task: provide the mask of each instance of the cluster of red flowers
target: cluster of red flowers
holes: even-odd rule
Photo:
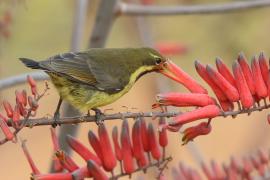
[[[27,79],[29,85],[31,89],[32,95],[27,95],[27,91],[25,89],[21,91],[15,91],[16,99],[16,103],[13,109],[11,105],[8,101],[3,100],[3,105],[6,112],[6,116],[0,113],[0,126],[2,131],[5,136],[5,138],[4,139],[0,141],[0,145],[8,141],[15,140],[16,136],[17,133],[23,128],[25,124],[20,122],[21,118],[25,119],[24,123],[31,116],[35,116],[37,110],[39,106],[37,101],[44,95],[39,95],[37,89],[36,83],[32,77],[28,76]],[[11,123],[11,128],[7,125]],[[12,128],[14,129],[13,133],[11,129]]]
[[[228,164],[218,164],[216,161],[212,160],[208,166],[204,161],[201,165],[202,172],[203,172],[205,177],[210,180],[214,180],[218,179],[220,180],[225,179],[229,180],[244,179],[263,179],[269,176],[269,162],[270,154],[265,151],[261,149],[255,154],[250,156],[244,156],[241,160],[234,157],[233,156]],[[182,180],[200,180],[205,178],[200,173],[194,169],[188,167],[181,162],[179,165],[179,168],[172,168],[172,174],[175,180],[181,179]]]
[[[98,136],[91,130],[89,131],[88,136],[89,142],[95,153],[91,152],[86,146],[73,137],[67,134],[66,138],[67,142],[71,149],[75,151],[79,155],[88,163],[81,167],[74,162],[70,156],[65,153],[60,149],[58,140],[55,134],[55,128],[51,129],[55,155],[53,162],[54,172],[49,174],[41,174],[37,167],[35,165],[24,143],[23,144],[23,149],[31,167],[34,179],[43,179],[41,180],[50,179],[82,179],[88,177],[94,177],[94,179],[108,179],[108,175],[104,171],[111,172],[113,178],[117,179],[117,178],[125,175],[129,175],[140,170],[145,170],[150,167],[160,165],[169,159],[165,157],[165,148],[168,143],[167,134],[166,130],[159,132],[159,136],[156,135],[153,125],[149,122],[148,126],[143,118],[138,118],[134,123],[131,134],[130,132],[127,120],[123,120],[120,137],[118,133],[118,127],[113,127],[112,136],[113,143],[110,142],[108,133],[104,124],[98,125]],[[119,161],[121,172],[119,175],[114,175],[114,170],[117,165],[117,161]],[[160,124],[166,123],[162,117],[160,121]],[[137,165],[133,164],[136,159]],[[163,154],[160,148],[164,149]],[[150,162],[154,160],[157,162]]]
[[[214,98],[209,96],[207,90],[179,67],[172,63],[167,67],[178,76],[176,77],[170,77],[184,85],[192,93],[178,93],[174,92],[161,94],[157,94],[157,103],[153,105],[153,108],[163,106],[192,107],[196,106],[196,109],[191,111],[179,114],[170,122],[160,127],[161,129],[165,128],[171,131],[178,131],[183,125],[197,120],[206,118],[210,119],[221,115],[225,116],[224,112],[233,111],[235,101],[238,105],[239,111],[245,111],[250,114],[252,106],[256,107],[256,103],[260,106],[259,102],[263,100],[265,104],[265,108],[269,108],[266,102],[266,98],[270,95],[270,73],[268,64],[264,53],[260,53],[259,58],[253,57],[251,63],[251,67],[249,66],[243,53],[240,53],[236,61],[234,62],[232,67],[233,73],[231,73],[229,69],[220,58],[216,58],[216,63],[217,71],[209,65],[202,65],[199,61],[195,61],[195,66],[198,73],[201,77],[211,88],[215,94],[219,104],[217,102]],[[183,138],[184,144],[198,136],[210,133],[211,130],[210,121],[207,123],[202,123],[194,127],[189,128],[184,131],[184,136]]]

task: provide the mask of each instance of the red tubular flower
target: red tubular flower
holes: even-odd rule
[[[229,83],[235,87],[236,87],[235,80],[229,69],[226,65],[222,60],[221,58],[217,57],[216,60],[216,66],[218,70],[218,71]]]
[[[14,137],[14,135],[11,131],[6,123],[6,120],[3,119],[5,119],[0,113],[0,127],[3,133],[4,134],[6,139],[8,140],[12,140]]]
[[[196,126],[190,127],[184,130],[184,135],[182,139],[183,144],[181,145],[184,145],[188,143],[188,142],[193,140],[195,138],[201,135],[206,135],[210,133],[212,128],[211,129],[211,125],[206,122],[203,122],[201,123]]]
[[[259,157],[262,164],[267,164],[269,161],[269,156],[266,152],[265,150],[261,149],[259,149],[258,152]]]
[[[232,111],[234,108],[234,104],[228,100],[226,101],[220,101],[220,104],[224,112],[225,111]]]
[[[101,165],[101,160],[94,154],[85,146],[80,142],[73,137],[69,135],[67,135],[66,138],[67,142],[72,149],[76,152],[86,161],[91,160],[95,161],[98,165]]]
[[[253,104],[254,103],[252,95],[249,89],[245,79],[244,74],[243,74],[240,66],[238,62],[234,62],[233,67],[233,72],[236,80],[236,85],[239,92],[240,98],[241,103],[244,108],[250,108]]]
[[[29,85],[30,85],[32,93],[32,95],[36,96],[38,94],[37,91],[36,81],[30,76],[28,74],[27,79]]]
[[[215,100],[211,97],[206,94],[190,93],[183,93],[170,92],[170,93],[157,94],[156,98],[159,104],[164,105],[169,105],[181,107],[186,106],[204,106],[212,104],[216,104]]]
[[[201,164],[201,168],[208,180],[214,180],[215,178],[215,177],[211,169],[203,162]]]
[[[180,172],[184,175],[185,179],[188,179],[186,180],[190,179],[190,171],[189,173],[190,170],[181,162],[180,161],[179,166]]]
[[[88,139],[90,144],[96,153],[100,160],[102,160],[103,163],[103,157],[101,149],[99,140],[97,136],[90,130],[88,133]]]
[[[96,179],[101,180],[105,180],[109,179],[106,175],[104,171],[102,171],[101,167],[98,166],[94,161],[90,160],[88,161],[87,162],[87,166],[88,170],[95,180]]]
[[[81,180],[87,178],[92,177],[91,173],[89,172],[88,167],[84,166],[84,167],[79,168],[72,172],[72,177],[73,179],[71,180]]]
[[[228,167],[224,165],[223,167],[226,174],[226,179],[231,180],[235,180],[239,179],[238,176],[237,171],[236,171],[229,166]]]
[[[226,96],[231,102],[235,102],[239,100],[239,94],[236,88],[229,83],[220,73],[215,70],[209,65],[207,65],[206,68],[206,70],[209,76],[215,83],[220,89],[222,89]]]
[[[124,120],[122,125],[121,138],[121,142],[123,157],[123,166],[125,173],[130,174],[135,171],[132,155],[132,147],[131,145],[129,133],[127,120]]]
[[[113,152],[113,149],[110,142],[108,133],[107,132],[106,128],[104,124],[100,124],[98,127],[98,131],[100,142],[99,140],[101,152],[103,157],[102,162],[103,166],[106,171],[111,171],[115,168],[117,163],[116,160],[115,156]]]
[[[237,60],[240,65],[245,78],[250,91],[252,95],[255,95],[256,94],[255,85],[253,79],[252,71],[251,70],[247,62],[247,60],[244,54],[242,53],[240,53]]]
[[[174,166],[172,169],[172,175],[174,180],[185,180],[186,179],[181,172],[179,172]]]
[[[230,165],[231,169],[232,169],[237,172],[240,173],[242,171],[242,167],[240,163],[236,158],[232,156],[231,159]]]
[[[186,46],[178,43],[163,43],[165,42],[161,43],[155,45],[155,49],[157,49],[161,54],[166,55],[170,55],[183,54],[187,52],[188,50]]]
[[[217,180],[218,179],[226,179],[226,175],[222,168],[213,160],[211,162],[211,166]]]
[[[141,124],[141,135],[143,147],[145,152],[150,152],[150,143],[148,141],[148,137],[147,126],[144,118],[142,117],[140,118]]]
[[[269,69],[268,75],[267,88],[269,98],[270,100],[270,71]]]
[[[60,147],[57,135],[56,136],[55,128],[50,128],[52,141],[53,143],[53,149],[55,153],[57,151],[60,150]],[[59,159],[60,158],[57,158],[54,154],[53,159],[53,168],[54,172],[60,172],[64,169],[63,168]]]
[[[141,136],[141,133],[140,120],[136,120],[133,126],[132,130],[132,134],[133,150],[133,154],[136,159],[138,163],[139,167],[143,167],[147,165],[148,163],[146,156],[145,156],[141,138],[137,138]]]
[[[175,117],[173,122],[168,124],[172,126],[177,125],[181,125],[197,120],[207,118],[213,118],[219,115],[221,115],[221,111],[219,107],[215,105],[210,105],[196,109],[195,110],[180,114]]]
[[[249,176],[249,175],[252,171],[254,167],[253,166],[251,160],[248,158],[244,157],[243,160],[243,170],[245,174],[245,176]]]
[[[185,72],[179,67],[173,63],[172,62],[168,62],[170,63],[167,63],[167,67],[169,70],[170,71],[177,76],[172,76],[169,74],[161,72],[162,73],[166,76],[167,76],[172,79],[182,84],[189,90],[193,93],[198,93],[207,94],[207,90],[204,88],[197,82],[188,74]]]
[[[64,169],[69,170],[67,171],[72,172],[79,168],[77,164],[74,162],[72,158],[63,151],[59,150],[60,151],[56,151],[55,154],[56,156],[59,160]]]
[[[190,179],[195,180],[201,180],[202,179],[198,172],[197,171],[192,169],[190,172]]]
[[[39,174],[40,174],[40,172],[36,166],[31,156],[30,155],[30,154],[26,146],[25,141],[23,141],[21,145],[22,148],[25,155],[30,166],[32,170],[32,173],[36,175]]]
[[[72,175],[71,173],[52,173],[48,174],[44,174],[32,175],[32,179],[37,180],[73,180]]]
[[[122,152],[118,139],[118,130],[116,126],[113,128],[112,134],[113,144],[114,142],[115,153],[117,160],[121,161],[122,159],[123,161],[123,156]]]
[[[9,102],[5,100],[3,101],[3,105],[7,115],[7,117],[12,118],[13,116],[13,110]]]
[[[251,62],[251,67],[253,75],[254,82],[255,84],[255,88],[257,96],[261,99],[262,98],[264,98],[268,96],[268,93],[266,85],[264,82],[260,68],[260,66],[258,60],[257,61],[256,57],[253,57],[252,61]]]
[[[20,119],[20,111],[18,105],[15,105],[14,111],[13,114],[12,121],[14,122],[15,126],[19,125],[17,124]]]
[[[168,144],[168,140],[167,133],[166,129],[161,129],[161,131],[159,131],[159,143],[161,147],[165,148]],[[159,120],[159,125],[165,125],[166,123],[165,117],[160,117]]]
[[[251,156],[251,162],[252,162],[254,167],[256,168],[260,175],[261,176],[263,177],[265,173],[265,169],[264,164],[261,163],[259,159],[260,158],[258,158],[255,156]]]
[[[150,122],[148,125],[148,141],[150,144],[151,154],[154,159],[159,160],[161,157],[161,153],[159,145],[157,141],[157,140],[154,129],[153,125]]]
[[[266,58],[263,52],[261,52],[259,56],[259,60],[258,58],[259,62],[260,68],[262,75],[262,76],[264,80],[265,84],[267,84],[268,80],[268,69],[269,69]]]
[[[22,95],[23,102],[24,108],[27,104],[27,93],[25,89],[24,90],[23,89],[21,93]]]
[[[206,69],[206,67],[200,63],[200,62],[196,60],[195,63],[196,70],[201,77],[211,88],[215,94],[220,103],[221,106],[224,111],[234,110],[233,109],[233,103],[229,101],[224,93],[215,83],[210,77],[207,72]]]

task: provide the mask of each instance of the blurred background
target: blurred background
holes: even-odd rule
[[[257,55],[262,51],[270,56],[270,45],[269,36],[270,22],[269,18],[270,12],[268,8],[251,10],[225,14],[211,15],[165,16],[151,16],[138,18],[134,16],[119,16],[114,22],[105,47],[129,47],[154,46],[158,44],[175,44],[183,50],[167,56],[202,84],[208,87],[195,72],[194,62],[197,58],[204,64],[208,63],[214,65],[215,57],[220,56],[230,68],[232,63],[236,58],[239,52],[243,51],[250,61],[252,55]],[[0,1],[0,27],[4,27],[0,32],[0,79],[32,71],[26,68],[18,61],[18,57],[27,57],[40,60],[45,59],[56,54],[70,51],[72,38],[72,32],[77,1],[73,0],[14,0],[12,1]],[[169,145],[166,152],[174,158],[169,167],[176,166],[181,161],[193,167],[198,167],[198,161],[202,159],[206,161],[214,159],[218,162],[227,162],[232,154],[237,157],[256,152],[258,148],[269,148],[270,143],[268,139],[270,135],[269,126],[266,120],[268,110],[253,113],[249,116],[241,114],[234,119],[230,117],[224,118],[215,118],[212,123],[213,131],[209,135],[199,138],[187,145],[181,147],[181,133],[169,133]],[[126,111],[122,106],[128,106],[130,111],[152,111],[151,106],[155,101],[155,97],[157,93],[170,91],[187,92],[182,86],[157,74],[149,74],[139,80],[129,93],[116,102],[101,109],[114,108],[107,113]],[[19,135],[19,139],[27,139],[28,148],[39,169],[44,173],[49,171],[52,154],[52,145],[49,127],[37,127],[30,129],[25,127]],[[31,170],[24,155],[19,143],[10,143],[0,146],[0,178],[13,180],[20,179],[29,179]],[[86,50],[95,21],[99,0],[89,0],[87,4],[87,11],[79,50]],[[41,100],[38,117],[42,117],[53,114],[58,101],[58,96],[52,84],[50,86],[49,95]],[[214,0],[154,0],[154,4],[171,5],[225,2]],[[87,133],[89,129],[96,131],[96,125],[92,123],[80,124],[77,137],[88,146]],[[29,88],[24,84],[0,91],[0,101],[4,99],[14,102],[15,97],[14,93],[15,89]],[[110,133],[114,125],[120,126],[121,120],[106,123]],[[156,170],[152,169],[147,175],[146,179],[154,179]],[[79,164],[83,165],[83,160],[74,153],[73,156]],[[139,173],[132,176],[135,180],[143,175]],[[44,82],[39,82],[39,89],[43,90]],[[170,169],[165,171],[166,176],[170,177]],[[4,112],[2,106],[0,111]]]

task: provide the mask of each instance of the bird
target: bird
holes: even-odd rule
[[[158,51],[148,47],[143,47],[139,48],[94,48],[83,51],[62,53],[51,57],[45,60],[38,61],[27,58],[19,58],[23,64],[29,68],[43,70],[48,74],[53,84],[56,88],[60,96],[60,99],[55,114],[55,118],[60,115],[58,114],[63,99],[74,107],[82,112],[85,111],[94,110],[97,116],[102,112],[97,108],[110,104],[118,99],[128,92],[139,78],[148,73],[153,72],[159,72],[165,75],[168,74],[172,74],[168,68],[169,60],[161,55]]]

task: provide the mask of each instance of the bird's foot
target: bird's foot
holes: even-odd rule
[[[54,114],[52,127],[54,128],[58,125],[58,121],[60,117],[60,115],[59,111],[57,112],[54,113]]]
[[[100,109],[96,108],[92,108],[92,109],[95,113],[95,115],[96,121],[95,121],[97,125],[99,125],[103,124],[104,119],[103,118],[104,114],[102,113]]]

